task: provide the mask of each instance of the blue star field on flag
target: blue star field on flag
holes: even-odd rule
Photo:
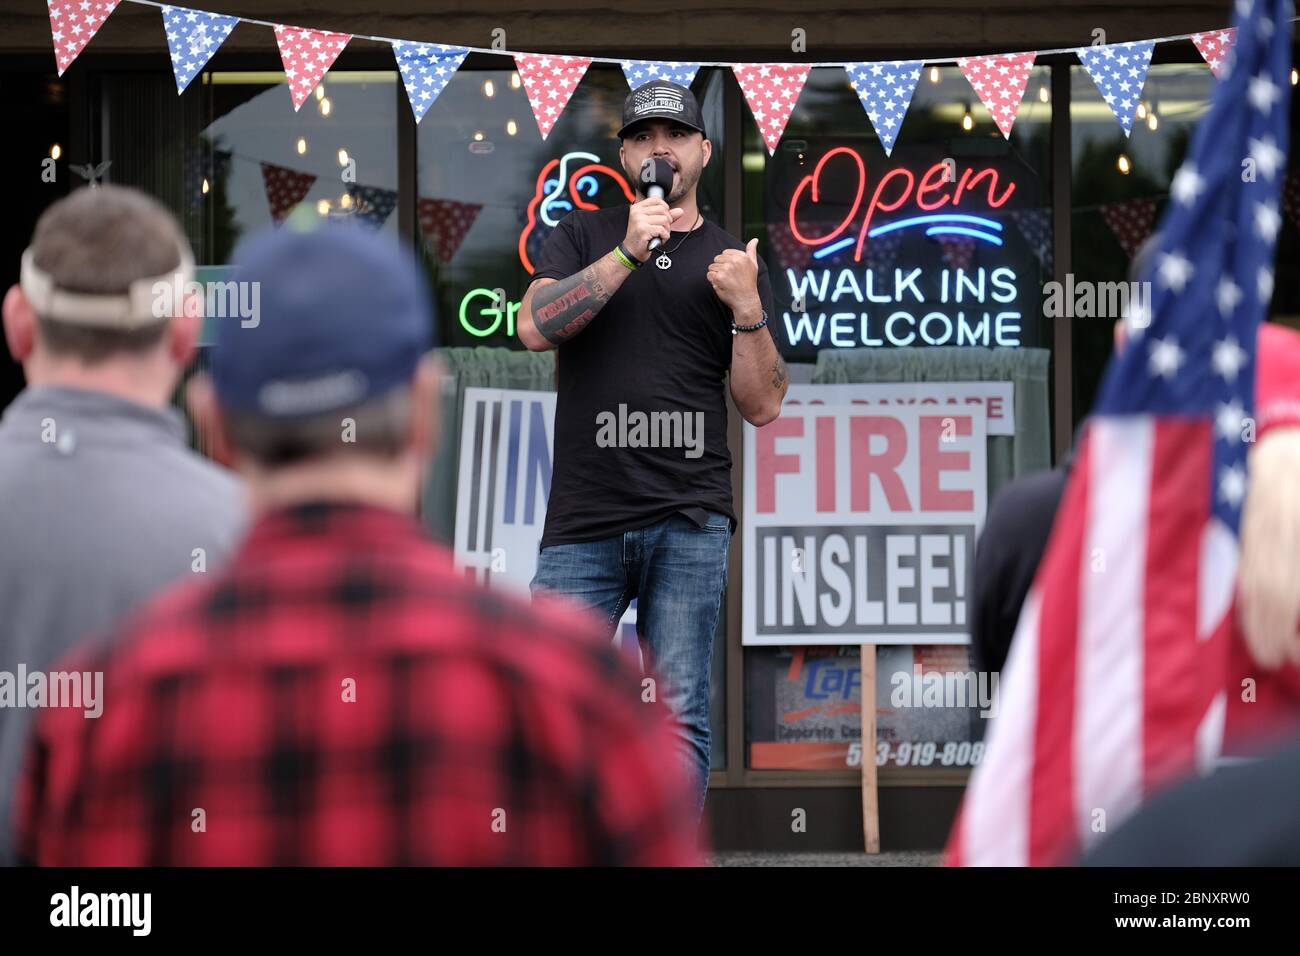
[[[421,121],[438,96],[455,73],[468,53],[468,48],[431,43],[420,43],[398,40],[392,42],[394,52],[417,124]]]
[[[380,229],[396,207],[398,196],[397,191],[371,186],[353,184],[347,188],[354,201],[353,219],[375,229]]]
[[[892,153],[894,144],[918,82],[924,65],[922,61],[884,61],[847,64],[845,68],[852,87],[856,92],[888,156]]]
[[[624,60],[621,65],[630,89],[635,90],[646,83],[658,80],[668,81],[689,88],[698,70],[698,64],[667,61]]]
[[[1279,201],[1288,147],[1291,0],[1236,0],[1237,45],[1234,66],[1216,86],[1207,115],[1198,125],[1187,156],[1171,182],[1169,205],[1137,278],[1151,283],[1150,309],[1126,318],[1131,340],[1106,370],[1095,412],[1104,415],[1147,414],[1212,420],[1215,436],[1211,480],[1213,514],[1236,534],[1246,487],[1247,432],[1253,415],[1257,331],[1273,297],[1275,245],[1281,224]],[[1254,160],[1255,176],[1249,181],[1242,175],[1244,159]]]
[[[205,66],[239,21],[239,18],[171,6],[162,6],[162,15],[178,92],[182,93],[193,79]]]
[[[1131,133],[1134,116],[1140,101],[1155,44],[1154,40],[1095,46],[1077,48],[1076,53],[1120,123],[1126,135]]]

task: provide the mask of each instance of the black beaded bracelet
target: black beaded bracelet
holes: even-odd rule
[[[753,332],[763,328],[767,325],[768,318],[765,310],[762,310],[763,318],[759,323],[749,326],[737,326],[733,319],[731,332],[732,331],[733,336],[739,332]]]

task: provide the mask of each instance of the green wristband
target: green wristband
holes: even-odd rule
[[[636,261],[624,251],[621,242],[613,251],[617,259],[630,270],[634,271],[640,267],[640,263]]]

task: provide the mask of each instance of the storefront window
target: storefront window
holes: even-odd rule
[[[1052,276],[1050,152],[1050,68],[1034,68],[1010,140],[1004,139],[957,67],[925,68],[893,150],[888,158],[842,68],[813,69],[776,153],[769,157],[751,122],[745,123],[745,236],[757,235],[773,278],[778,342],[788,360],[806,368],[792,373],[793,382],[919,382],[978,381],[992,378],[989,350],[1002,352],[1000,376],[1024,393],[1012,399],[1018,411],[1032,395],[1039,414],[1019,417],[1011,433],[989,438],[988,495],[1011,476],[1051,464],[1046,361],[1053,329],[1042,317],[1042,285]],[[885,775],[898,768],[962,768],[978,763],[984,724],[979,686],[964,645],[879,645],[876,652],[877,740],[863,753],[860,714],[861,671],[857,647],[749,647],[745,649],[747,766],[753,769],[841,770],[873,758]],[[924,693],[938,675],[969,674],[961,699]],[[851,350],[861,361],[831,366]]]
[[[547,139],[541,140],[525,93],[514,70],[459,70],[418,127],[419,236],[443,319],[441,340],[444,345],[522,348],[514,332],[515,314],[542,246],[554,225],[575,208],[600,208],[629,203],[634,194],[619,160],[617,132],[628,84],[617,65],[592,64]],[[723,188],[722,73],[703,69],[693,84],[715,152],[698,185],[700,212],[721,225]]]
[[[1164,211],[1172,179],[1186,155],[1195,126],[1207,110],[1216,80],[1207,65],[1198,58],[1195,63],[1151,65],[1131,134],[1127,139],[1083,67],[1071,67],[1072,180],[1072,268],[1076,281],[1111,283],[1131,281],[1132,257],[1151,234]],[[1078,318],[1073,322],[1074,420],[1076,427],[1089,412],[1113,346],[1113,324],[1117,316],[1109,314]],[[1271,313],[1274,319],[1300,314],[1300,276],[1285,264],[1300,260],[1300,240],[1295,215],[1285,215],[1278,239],[1276,280]],[[1293,98],[1292,141],[1300,131],[1300,106]],[[1295,179],[1287,187],[1296,195]]]

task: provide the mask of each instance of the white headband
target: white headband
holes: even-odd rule
[[[126,293],[108,294],[79,293],[56,288],[51,276],[36,266],[32,248],[25,249],[21,262],[20,287],[38,316],[77,325],[103,328],[132,329],[154,324],[174,313],[174,308],[169,304],[162,315],[155,314],[155,304],[179,303],[183,300],[171,290],[182,292],[194,276],[194,263],[191,253],[182,245],[179,265],[164,275],[134,279]],[[155,287],[161,283],[168,287],[167,298],[163,299]]]

